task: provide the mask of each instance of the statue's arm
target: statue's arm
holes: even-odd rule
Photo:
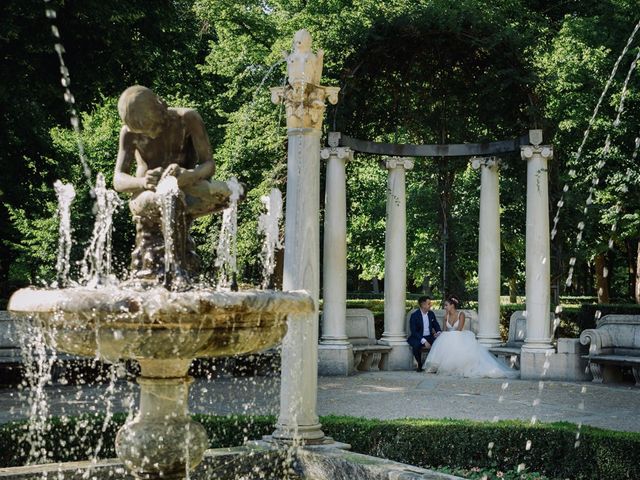
[[[120,133],[119,146],[113,181],[114,189],[119,192],[135,192],[145,189],[144,178],[139,178],[135,177],[130,174],[132,164],[135,158],[135,147],[133,141],[133,136],[126,126],[123,126]]]

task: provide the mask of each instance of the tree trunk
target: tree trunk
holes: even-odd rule
[[[637,285],[636,279],[638,274],[638,254],[640,247],[640,242],[636,239],[628,239],[625,241],[627,252],[628,282],[628,297],[635,300],[639,304],[636,291]]]
[[[517,303],[517,287],[516,278],[512,276],[509,280],[509,299],[510,303],[514,304]]]
[[[610,302],[609,293],[609,272],[606,263],[605,253],[600,253],[595,256],[596,283],[598,303],[602,304]]]
[[[635,276],[635,299],[636,303],[640,304],[640,241],[638,241]]]

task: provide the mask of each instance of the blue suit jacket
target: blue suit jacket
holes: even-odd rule
[[[421,346],[421,341],[423,337],[424,329],[422,314],[421,310],[419,308],[414,312],[413,312],[410,318],[410,334],[406,341],[414,348]],[[431,336],[433,331],[440,332],[441,328],[436,318],[435,313],[430,309],[428,313],[429,325],[429,336]],[[431,340],[430,343],[434,343]]]

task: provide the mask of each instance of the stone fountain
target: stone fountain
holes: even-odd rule
[[[140,363],[140,404],[137,416],[123,426],[116,437],[116,452],[133,477],[141,479],[313,479],[452,479],[456,477],[347,451],[349,447],[324,436],[316,412],[319,275],[319,168],[321,131],[326,99],[335,105],[339,88],[320,85],[323,54],[311,52],[311,35],[304,29],[295,34],[292,51],[287,57],[288,85],[271,89],[272,100],[286,106],[288,138],[287,202],[285,228],[284,288],[290,291],[223,291],[193,287],[192,280],[200,265],[188,230],[195,217],[219,211],[235,198],[242,199],[242,192],[232,191],[227,183],[209,179],[216,171],[201,117],[194,110],[169,108],[152,91],[140,86],[131,87],[122,94],[118,107],[123,124],[114,180],[115,189],[133,195],[129,204],[136,226],[136,245],[132,254],[131,277],[118,286],[98,277],[91,282],[92,288],[24,289],[13,294],[8,307],[14,316],[30,318],[44,333],[49,346],[68,353],[100,358],[112,362],[130,358]],[[188,416],[189,366],[193,358],[225,356],[259,351],[274,345],[283,340],[280,414],[273,436],[233,449],[209,450],[205,429]],[[100,464],[44,466],[26,471],[7,472],[11,480],[31,479],[35,473],[57,472],[58,478],[87,478],[90,469],[94,478],[130,478],[108,460]],[[136,176],[130,173],[135,162]]]
[[[14,315],[30,318],[44,332],[49,346],[66,353],[99,358],[110,363],[130,359],[140,363],[140,404],[137,416],[122,427],[117,436],[116,449],[118,456],[136,478],[184,478],[188,471],[199,464],[209,443],[203,426],[191,420],[188,413],[189,367],[194,358],[227,356],[261,351],[277,344],[285,334],[287,315],[309,313],[316,309],[312,298],[303,292],[246,291],[236,292],[194,288],[191,283],[199,263],[188,231],[195,217],[218,211],[225,207],[233,193],[226,183],[207,179],[215,172],[209,144],[201,119],[195,110],[169,108],[148,89],[136,85],[126,90],[120,98],[119,111],[125,125],[122,130],[114,181],[115,189],[132,195],[129,205],[136,225],[136,245],[132,255],[130,279],[120,285],[50,289],[25,288],[14,293],[8,307]],[[129,174],[135,161],[136,176]]]

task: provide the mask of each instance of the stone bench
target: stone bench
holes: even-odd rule
[[[372,369],[386,370],[387,368],[389,353],[392,349],[390,346],[378,344],[375,334],[374,314],[368,309],[346,309],[346,331],[349,342],[353,345],[354,365],[355,369],[359,371],[368,371]]]
[[[622,367],[630,367],[634,377],[636,386],[640,387],[640,315],[606,315],[598,320],[595,329],[588,329],[583,331],[580,336],[580,342],[584,345],[589,345],[589,353],[582,357],[588,360],[594,384],[622,379]]]
[[[17,339],[14,322],[7,311],[3,310],[0,313],[0,364],[9,364],[9,365],[21,363],[21,353],[19,343]]]
[[[477,312],[474,310],[469,310],[463,309],[461,310],[465,315],[465,324],[463,330],[470,330],[475,333],[477,333],[478,325],[478,321]],[[432,309],[440,326],[444,331],[444,322],[445,310],[441,309]],[[407,313],[405,320],[406,321],[405,330],[408,338],[410,334],[410,317],[418,308],[414,308]],[[422,363],[423,365],[430,348],[428,347],[424,347],[422,354]]]
[[[515,311],[510,318],[507,341],[503,344],[489,347],[489,351],[498,358],[502,358],[506,364],[517,370],[520,370],[520,363],[521,349],[524,343],[526,336],[526,315],[524,311]]]

